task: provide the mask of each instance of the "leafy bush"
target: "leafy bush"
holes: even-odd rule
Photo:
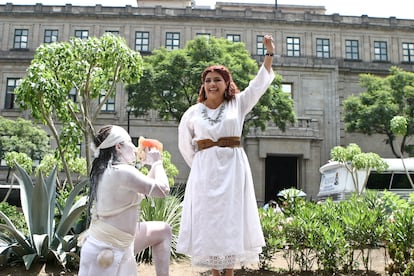
[[[21,166],[30,174],[31,174],[33,167],[33,162],[31,158],[25,153],[23,153],[12,151],[13,152],[8,152],[5,154],[5,158],[7,166],[13,169],[16,167],[16,161]]]
[[[387,269],[390,274],[395,275],[414,275],[414,193],[412,193],[410,199],[404,204],[400,202],[397,209],[394,209],[388,225],[387,231],[386,246],[390,255],[392,262]]]
[[[262,228],[266,244],[262,249],[262,252],[259,256],[259,268],[262,270],[269,270],[273,269],[271,262],[274,255],[276,253],[282,249],[285,243],[283,232],[283,226],[285,223],[285,216],[281,213],[272,208],[268,208],[267,210],[260,208],[259,213]]]
[[[286,238],[286,243],[284,252],[284,256],[288,263],[289,271],[293,271],[295,264],[298,265],[301,271],[306,271],[311,269],[314,261],[314,252],[312,244],[315,237],[315,231],[318,227],[316,217],[317,213],[312,210],[316,207],[312,202],[307,202],[302,198],[297,198],[284,208],[285,215],[289,214],[290,216],[286,220],[283,230],[284,235]]]
[[[344,201],[334,202],[329,199],[321,204],[317,204],[299,199],[292,200],[284,208],[284,213],[275,216],[272,211],[259,210],[266,242],[261,259],[261,269],[273,269],[269,264],[275,253],[281,251],[288,264],[289,272],[293,272],[296,267],[303,271],[314,269],[314,262],[318,264],[318,269],[330,274],[344,273],[351,274],[359,267],[361,258],[367,274],[370,267],[370,253],[373,249],[386,248],[393,262],[386,268],[391,274],[400,275],[414,275],[414,192],[408,201],[391,192],[378,192],[368,191],[361,195],[355,194]]]
[[[24,214],[18,210],[16,206],[11,205],[6,202],[1,202],[0,205],[0,211],[15,225],[17,229],[22,229],[23,233],[28,234],[27,230],[27,226],[24,218]],[[6,220],[0,217],[0,224],[6,224]],[[0,235],[5,235],[8,233],[4,232],[1,232]]]
[[[344,265],[346,271],[354,269],[353,268],[354,255],[355,251],[359,251],[361,257],[366,271],[369,271],[369,256],[371,249],[379,248],[384,240],[385,230],[385,224],[387,216],[377,192],[367,192],[362,196],[358,196],[355,194],[346,201],[340,202],[340,219],[342,223],[342,227],[344,232],[344,237],[347,242],[348,253],[348,263]]]

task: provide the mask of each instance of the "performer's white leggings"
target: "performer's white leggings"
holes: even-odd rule
[[[153,259],[157,276],[169,276],[171,237],[171,228],[167,223],[159,221],[151,221],[149,222],[139,222],[137,226],[134,244],[124,250],[120,249],[101,241],[97,240],[91,236],[88,236],[81,249],[80,266],[78,276],[128,276],[138,276],[135,255],[146,248],[151,246]],[[114,255],[113,263],[109,267],[105,268],[98,266],[97,255],[106,249],[111,249]]]

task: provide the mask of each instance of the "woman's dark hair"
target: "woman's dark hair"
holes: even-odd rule
[[[214,65],[206,68],[201,75],[202,80],[202,84],[199,93],[197,102],[203,102],[207,99],[204,84],[207,74],[211,72],[216,72],[220,74],[226,82],[227,86],[224,96],[225,100],[230,100],[234,99],[235,95],[236,94],[240,92],[233,80],[230,72],[229,69],[224,66],[220,65]]]
[[[101,177],[105,170],[108,166],[108,164],[111,160],[116,162],[117,157],[116,153],[115,146],[109,147],[111,148],[100,149],[98,157],[94,159],[92,165],[90,175],[90,184],[88,204],[88,226],[90,221],[90,215],[91,208],[93,203],[96,198],[96,194],[99,182]],[[93,141],[94,145],[97,147],[107,138],[111,131],[113,125],[108,125],[101,128],[95,136],[94,134]]]

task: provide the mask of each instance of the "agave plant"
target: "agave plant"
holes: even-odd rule
[[[57,171],[56,166],[45,180],[40,174],[34,184],[31,178],[21,166],[17,165],[16,167],[21,177],[16,177],[20,185],[21,204],[28,229],[27,228],[28,235],[26,236],[18,229],[14,225],[9,218],[0,211],[0,216],[6,223],[0,225],[0,230],[9,232],[11,235],[0,235],[0,244],[7,245],[2,247],[1,254],[6,256],[7,261],[19,259],[24,262],[27,271],[34,262],[46,262],[52,257],[65,267],[68,258],[68,254],[74,256],[77,242],[77,235],[71,233],[72,227],[78,222],[80,217],[85,210],[87,198],[83,196],[77,199],[80,192],[85,186],[88,181],[83,181],[75,186],[66,200],[65,206],[61,207],[56,200],[56,185]]]

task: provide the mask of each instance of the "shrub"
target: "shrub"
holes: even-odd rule
[[[354,265],[354,255],[355,251],[359,251],[361,257],[366,271],[369,271],[369,259],[371,249],[380,247],[384,239],[386,215],[377,192],[367,192],[362,196],[358,196],[355,194],[345,201],[340,202],[340,208],[339,217],[342,224],[345,239],[347,242],[347,263],[344,264],[345,271],[352,270]]]
[[[397,209],[393,210],[392,216],[388,224],[387,232],[386,245],[392,262],[387,269],[390,274],[403,275],[414,275],[414,198],[414,193],[412,193],[409,201],[404,204],[400,202]]]
[[[271,262],[274,255],[275,254],[282,249],[285,243],[285,238],[283,232],[283,226],[285,223],[285,216],[281,213],[272,208],[268,208],[267,210],[260,208],[259,213],[260,219],[266,245],[262,248],[262,252],[259,256],[259,268],[262,270],[269,270],[273,269]]]
[[[310,202],[306,202],[301,198],[296,198],[296,200],[291,202],[285,209],[285,210],[292,207],[295,211],[286,212],[286,214],[292,215],[286,219],[283,231],[286,238],[286,243],[284,253],[284,255],[288,263],[289,270],[292,271],[296,263],[298,265],[301,271],[307,271],[311,269],[315,260],[314,256],[315,254],[313,245],[317,228],[320,221],[316,219],[319,213],[314,211],[319,207]]]
[[[401,275],[414,275],[414,192],[408,201],[403,199],[391,192],[378,192],[368,191],[362,195],[354,194],[346,200],[339,202],[334,202],[329,199],[319,205],[309,201],[293,200],[284,208],[284,213],[275,214],[272,210],[259,210],[266,245],[260,258],[262,269],[273,269],[269,263],[277,252],[281,251],[288,264],[289,272],[293,272],[297,266],[301,271],[313,269],[313,263],[317,263],[318,269],[330,274],[335,274],[339,272],[350,274],[360,266],[357,262],[361,257],[365,269],[368,274],[370,259],[370,253],[372,249],[377,249],[385,246],[389,253],[392,262],[387,268],[390,274]]]
[[[17,229],[22,229],[25,234],[27,234],[27,226],[24,217],[23,213],[18,210],[16,206],[11,205],[6,202],[1,202],[0,205],[0,210],[6,217],[10,219],[11,222],[15,225]],[[0,224],[6,224],[6,220],[5,220],[0,217]],[[0,235],[2,234],[5,235],[6,233],[1,232]]]

